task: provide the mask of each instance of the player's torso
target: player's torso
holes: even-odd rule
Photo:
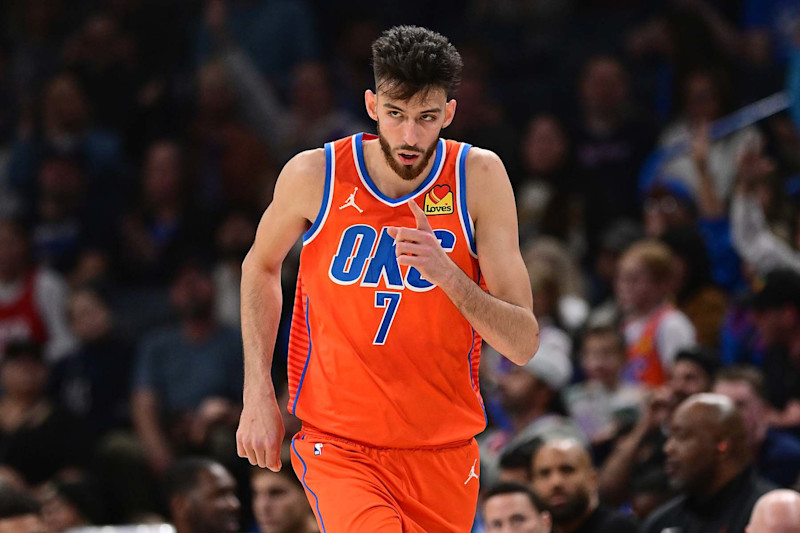
[[[388,226],[415,227],[415,219],[406,201],[413,198],[424,210],[433,229],[450,258],[474,281],[479,282],[479,269],[474,247],[472,222],[466,208],[464,167],[469,146],[440,139],[430,173],[414,192],[399,199],[388,198],[379,191],[365,170],[361,134],[326,145],[326,186],[320,215],[304,237],[289,353],[290,411],[320,430],[377,446],[402,447],[435,446],[471,437],[482,430],[486,422],[476,382],[481,339],[441,289],[424,279],[416,269],[398,265]]]

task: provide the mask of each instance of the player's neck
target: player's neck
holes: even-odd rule
[[[422,172],[413,180],[407,180],[398,175],[387,162],[377,139],[362,142],[365,165],[371,179],[381,193],[390,198],[400,198],[414,191],[429,175],[433,166],[435,158],[431,157]]]

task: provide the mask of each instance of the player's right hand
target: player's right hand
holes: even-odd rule
[[[266,394],[261,397],[253,396],[249,398],[245,398],[236,437],[237,443],[237,452],[240,457],[248,459],[251,464],[277,472],[281,469],[281,447],[285,432],[282,417],[274,393]]]

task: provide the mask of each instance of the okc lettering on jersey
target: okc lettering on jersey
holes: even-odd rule
[[[359,282],[362,287],[378,287],[382,280],[387,288],[402,290],[406,288],[416,292],[424,292],[432,289],[436,285],[424,279],[419,271],[413,267],[408,268],[403,276],[396,256],[394,239],[388,234],[388,227],[381,228],[380,235],[374,227],[364,224],[358,224],[346,228],[341,235],[337,251],[332,259],[328,274],[332,281],[340,285],[351,285]],[[437,229],[433,231],[445,252],[450,252],[455,248],[456,238],[454,233],[445,229]]]

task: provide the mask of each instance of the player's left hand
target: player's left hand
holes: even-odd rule
[[[412,199],[407,203],[416,220],[416,228],[400,227],[393,227],[388,229],[389,235],[395,239],[398,264],[411,266],[417,269],[425,280],[440,286],[451,278],[454,273],[454,268],[458,268],[448,256],[442,247],[422,209]]]

